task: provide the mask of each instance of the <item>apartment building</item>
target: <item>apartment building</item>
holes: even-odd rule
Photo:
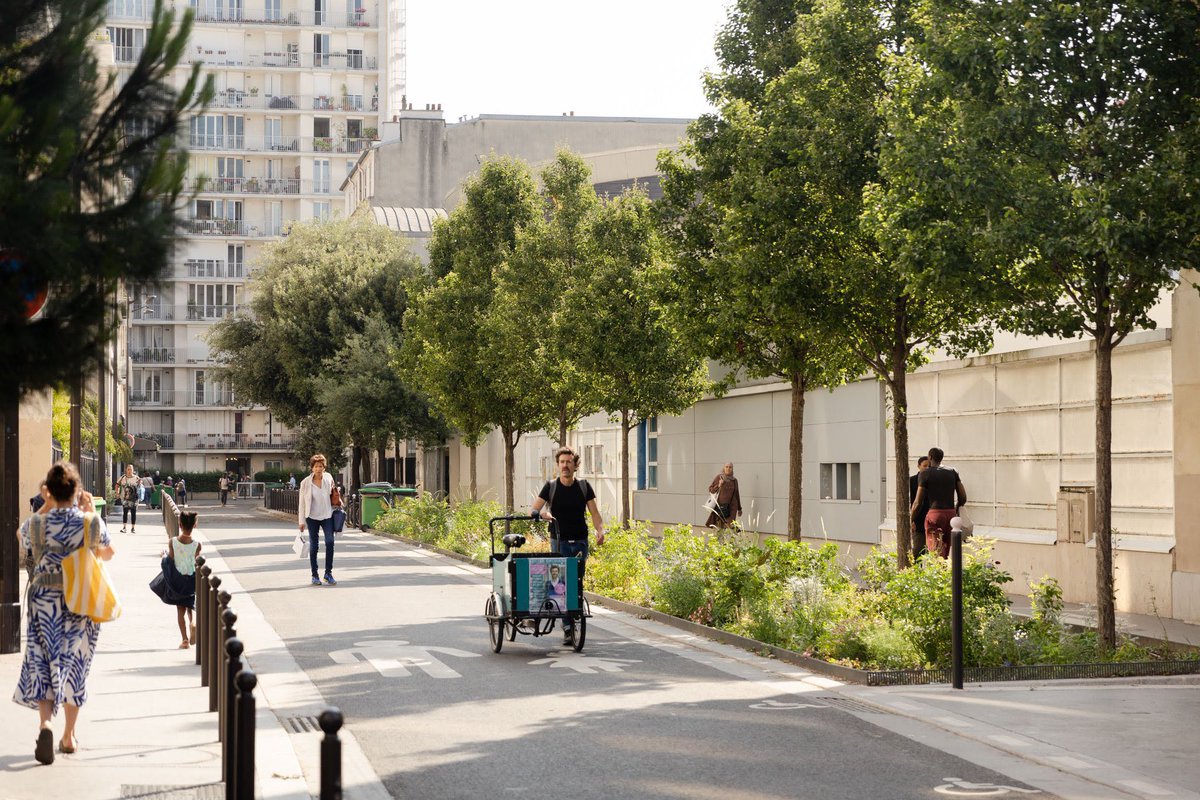
[[[172,265],[159,285],[129,289],[126,368],[129,379],[129,431],[158,443],[159,451],[140,451],[139,466],[168,472],[231,469],[243,474],[294,466],[295,434],[277,422],[266,408],[243,404],[220,378],[205,339],[213,324],[234,314],[249,301],[247,277],[266,245],[284,235],[290,222],[329,218],[340,196],[339,186],[362,152],[370,147],[391,108],[401,108],[404,91],[405,0],[179,0],[167,4],[179,12],[191,8],[195,19],[188,56],[215,79],[216,98],[181,134],[181,144],[189,148],[188,200]],[[131,69],[143,49],[154,7],[154,0],[110,0],[107,27],[117,73]],[[181,86],[188,72],[181,66],[178,78]]]

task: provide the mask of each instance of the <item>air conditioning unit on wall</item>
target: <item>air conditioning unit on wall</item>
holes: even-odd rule
[[[1085,543],[1095,534],[1095,488],[1090,485],[1064,485],[1059,488],[1057,499],[1057,542]]]

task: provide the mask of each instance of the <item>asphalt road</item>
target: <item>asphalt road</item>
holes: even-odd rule
[[[1051,798],[1049,794],[885,729],[825,680],[789,666],[697,640],[674,629],[595,608],[582,654],[561,645],[561,635],[507,642],[499,655],[491,651],[483,612],[491,577],[481,570],[389,540],[351,530],[337,541],[335,571],[338,587],[310,587],[308,565],[289,551],[296,526],[260,515],[202,513],[201,525],[325,699],[343,710],[349,726],[392,797],[428,799],[481,797],[694,799],[701,800],[851,800],[991,796]]]

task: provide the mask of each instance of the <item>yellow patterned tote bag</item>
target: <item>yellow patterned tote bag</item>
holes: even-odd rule
[[[100,520],[94,513],[84,514],[85,543],[82,547],[70,553],[62,562],[64,600],[67,607],[71,612],[81,616],[86,616],[99,623],[112,621],[119,617],[122,611],[121,604],[103,563],[94,552],[100,541]]]

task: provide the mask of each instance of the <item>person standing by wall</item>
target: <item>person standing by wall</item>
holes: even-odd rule
[[[101,627],[90,618],[69,612],[64,602],[62,562],[71,553],[89,545],[89,527],[98,533],[94,551],[101,560],[110,560],[114,554],[105,524],[95,513],[91,494],[79,491],[80,477],[73,464],[60,461],[50,469],[45,482],[50,496],[43,513],[30,518],[20,528],[20,550],[29,568],[28,613],[23,660],[13,702],[38,710],[41,721],[34,756],[43,765],[54,761],[54,745],[51,721],[60,705],[65,707],[65,729],[59,743],[59,752],[74,753],[77,746],[75,731],[79,710],[87,698],[87,680]]]
[[[230,482],[227,475],[223,474],[220,478],[218,483],[219,489],[219,498],[222,506],[226,506],[227,502]]]
[[[914,562],[927,551],[925,540],[924,522],[929,508],[928,497],[925,496],[922,504],[912,516],[912,536],[913,558]],[[922,455],[917,462],[917,473],[910,477],[910,497],[915,501],[918,489],[918,480],[921,474],[927,470],[929,465],[929,459],[928,455]]]
[[[737,480],[734,476],[734,465],[730,462],[724,465],[722,471],[714,478],[709,487],[709,494],[717,494],[717,508],[711,511],[706,523],[706,527],[714,527],[724,529],[732,525],[741,512],[740,492]]]
[[[928,509],[925,519],[926,547],[931,552],[936,552],[943,558],[947,558],[950,550],[951,520],[958,515],[958,509],[967,503],[966,489],[955,469],[941,467],[944,454],[941,449],[934,447],[929,450],[930,467],[918,475],[918,489],[911,508],[913,516],[928,498]]]
[[[124,474],[117,482],[115,487],[122,504],[122,523],[121,532],[126,533],[126,523],[131,521],[130,534],[136,534],[136,521],[138,498],[138,491],[141,485],[141,481],[135,473],[133,465],[126,465]]]
[[[299,531],[303,532],[307,528],[309,535],[309,553],[311,572],[311,585],[321,586],[321,579],[318,575],[318,556],[320,533],[324,532],[325,548],[325,561],[324,582],[332,586],[338,584],[332,574],[334,554],[334,527],[331,494],[334,489],[334,479],[326,470],[326,457],[318,453],[310,458],[311,474],[303,479],[299,487],[298,502]]]
[[[604,522],[598,510],[594,490],[586,482],[575,478],[579,460],[578,454],[570,447],[561,447],[554,453],[559,475],[555,480],[546,483],[532,507],[534,514],[551,523],[551,543],[553,552],[561,556],[579,558],[579,575],[582,580],[589,550],[588,531],[585,512],[590,512],[595,530],[597,547],[602,545],[605,539]],[[563,621],[564,644],[572,644],[573,621],[568,618]]]

